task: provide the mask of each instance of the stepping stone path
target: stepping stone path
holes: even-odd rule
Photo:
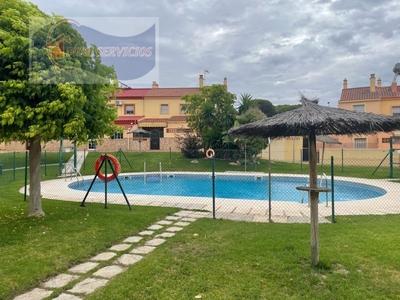
[[[40,300],[44,299],[65,300],[82,300],[86,296],[105,285],[117,275],[123,272],[139,261],[166,241],[166,238],[172,237],[186,226],[200,218],[205,217],[204,213],[197,212],[193,211],[183,210],[172,216],[168,216],[163,220],[157,222],[143,231],[139,232],[138,236],[132,236],[125,239],[120,243],[109,248],[106,252],[100,253],[90,259],[90,261],[77,265],[69,269],[67,273],[58,275],[44,282],[41,286],[14,298],[14,300]],[[135,245],[143,240],[145,241],[140,245]],[[59,291],[53,295],[54,290]],[[68,286],[68,289],[64,287]],[[64,290],[60,293],[63,288]]]

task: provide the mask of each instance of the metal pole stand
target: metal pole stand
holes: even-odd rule
[[[127,204],[130,210],[132,210],[131,206],[127,198],[123,188],[120,182],[112,164],[110,160],[107,155],[108,154],[104,154],[105,158],[104,159],[101,163],[95,175],[83,200],[80,205],[81,207],[85,207],[85,202],[90,191],[104,163],[105,163],[105,174],[104,174],[106,179],[104,180],[105,186],[105,207],[107,210],[107,193],[108,195],[107,186],[108,181],[107,178],[107,163],[111,168],[112,172],[119,186]]]

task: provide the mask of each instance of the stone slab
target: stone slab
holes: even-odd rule
[[[176,232],[181,230],[184,228],[180,227],[178,227],[172,226],[174,227],[170,227],[165,230],[171,232]]]
[[[132,236],[127,238],[122,242],[127,243],[136,243],[143,239],[143,237],[136,236]]]
[[[106,261],[112,258],[117,255],[115,252],[105,252],[101,253],[92,258],[91,259],[91,260],[96,261]]]
[[[162,220],[160,221],[155,224],[164,225],[169,225],[173,223],[174,222],[166,220]]]
[[[156,248],[152,246],[140,246],[136,248],[131,251],[131,253],[138,254],[147,254],[151,252]]]
[[[139,235],[151,235],[155,232],[153,231],[148,230],[140,232],[139,231]]]
[[[97,289],[107,284],[108,280],[104,279],[94,278],[88,278],[78,283],[71,289],[67,291],[73,293],[83,294],[87,295],[93,292]]]
[[[32,290],[31,291],[21,295],[14,298],[14,300],[41,300],[51,295],[53,291],[46,290],[44,289],[36,288]]]
[[[145,243],[146,246],[156,246],[160,245],[166,241],[165,239],[157,238],[150,240]]]
[[[178,222],[173,225],[178,226],[184,227],[189,225],[191,223],[187,222],[183,222],[182,221]]]
[[[139,261],[144,257],[140,255],[130,254],[125,254],[123,255],[115,261],[115,263],[120,264],[125,266],[129,266],[134,264],[135,263]]]
[[[43,286],[47,288],[59,288],[63,287],[72,281],[80,277],[78,275],[64,274],[60,274],[44,282]]]
[[[179,220],[182,218],[179,216],[168,216],[164,219],[169,220]]]
[[[123,272],[125,269],[117,265],[110,265],[112,266],[107,266],[103,268],[100,269],[94,273],[92,274],[95,276],[101,277],[105,278],[110,279],[115,276]]]
[[[74,295],[68,294],[62,293],[64,294],[60,294],[57,298],[53,298],[53,300],[81,300],[83,299],[79,297]]]
[[[158,230],[162,228],[163,228],[163,226],[155,224],[156,225],[153,225],[147,228],[149,230]]]
[[[118,244],[113,246],[108,250],[115,251],[124,251],[131,247],[133,245],[129,244]]]
[[[159,238],[166,238],[171,237],[175,235],[175,233],[171,232],[165,232],[160,234],[159,234],[154,237]]]
[[[197,220],[198,219],[186,217],[184,218],[182,218],[181,221],[186,222],[193,222]]]
[[[86,262],[73,267],[69,269],[69,272],[74,273],[78,273],[82,274],[86,273],[95,268],[98,266],[98,263],[92,262]]]

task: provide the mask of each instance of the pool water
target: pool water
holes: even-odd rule
[[[119,176],[119,180],[126,194],[158,195],[171,196],[212,197],[212,180],[210,175],[164,174],[161,178],[159,174],[147,174],[146,176],[142,175]],[[215,180],[215,198],[237,199],[268,200],[268,176],[245,176],[223,175],[216,175]],[[308,184],[308,178],[277,176],[273,176],[271,180],[271,200],[276,201],[307,202],[309,193],[297,190],[295,186],[304,186]],[[386,190],[370,185],[340,180],[335,180],[335,201],[362,200],[378,197],[386,194]],[[92,180],[86,180],[84,184],[72,183],[68,186],[72,189],[87,191]],[[120,194],[121,190],[116,180],[107,183],[107,187],[108,193],[113,193]],[[91,192],[104,192],[105,184],[102,180],[96,180],[91,189]],[[320,201],[325,201],[326,197],[325,193],[320,193]],[[328,193],[328,200],[331,201],[331,193]],[[322,186],[325,187],[325,181],[322,181]],[[328,188],[330,188],[330,180],[328,180]],[[320,184],[319,178],[317,183]]]

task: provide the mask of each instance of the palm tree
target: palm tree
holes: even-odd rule
[[[240,96],[238,111],[239,115],[243,114],[244,113],[250,108],[253,106],[253,102],[252,101],[253,99],[251,95],[247,93],[242,93]]]

